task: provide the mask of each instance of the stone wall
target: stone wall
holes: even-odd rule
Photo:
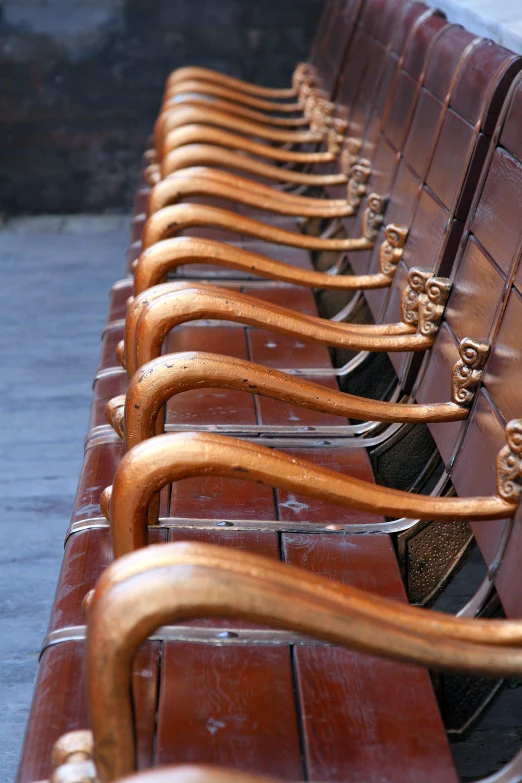
[[[261,83],[277,86],[287,85],[294,63],[305,57],[322,5],[322,0],[0,0],[0,211],[5,213],[128,210],[136,183],[140,157],[157,112],[164,82],[170,70],[180,65],[196,63]]]

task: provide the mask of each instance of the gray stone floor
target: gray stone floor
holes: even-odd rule
[[[122,275],[129,232],[129,219],[115,216],[40,217],[11,220],[0,231],[0,264],[3,295],[0,343],[3,371],[0,376],[1,404],[0,466],[0,637],[0,782],[10,783],[14,778],[36,672],[39,646],[44,636],[62,555],[62,544],[78,480],[91,395],[91,383],[97,363],[100,336],[107,312],[107,294],[112,283]],[[463,782],[494,772],[522,746],[522,682],[512,682],[480,725],[467,740],[452,747]],[[481,558],[474,556],[438,605],[443,611],[455,612],[469,598],[482,578]]]
[[[91,396],[91,383],[97,364],[101,331],[106,318],[109,287],[124,272],[124,257],[129,235],[129,219],[116,216],[43,217],[13,219],[0,230],[1,308],[0,353],[3,369],[0,375],[1,422],[0,437],[0,689],[0,782],[13,781],[32,693],[39,647],[45,633],[63,550],[62,546],[79,475]]]

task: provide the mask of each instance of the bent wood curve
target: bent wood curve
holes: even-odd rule
[[[134,296],[138,295],[150,288],[164,282],[169,271],[173,271],[186,264],[206,263],[225,268],[248,272],[261,277],[313,288],[328,290],[356,290],[384,288],[390,285],[392,277],[381,273],[362,275],[333,275],[313,270],[304,270],[287,263],[274,260],[261,254],[239,248],[214,240],[189,237],[176,237],[169,239],[165,239],[150,246],[138,257],[134,270]]]
[[[216,767],[208,765],[187,764],[149,769],[120,779],[120,783],[282,783],[276,779],[240,770],[223,767]]]
[[[199,432],[182,434],[162,434],[144,441],[125,454],[116,472],[110,495],[110,521],[115,558],[148,545],[149,508],[153,497],[166,485],[183,479],[201,476],[239,479],[272,487],[358,510],[387,516],[439,521],[504,519],[513,516],[517,505],[497,496],[468,498],[442,497],[418,495],[374,484],[319,467],[305,460],[252,443],[235,439],[228,436]]]
[[[318,251],[325,250],[345,252],[368,250],[374,248],[375,240],[367,237],[340,239],[329,239],[301,234],[281,228],[219,208],[194,204],[178,204],[161,209],[149,217],[144,226],[142,237],[142,246],[144,250],[154,243],[175,235],[185,229],[197,227],[209,227],[226,229],[236,233],[277,244]]]
[[[108,783],[134,771],[136,763],[131,690],[132,663],[140,644],[160,626],[203,617],[231,618],[267,624],[275,628],[302,632],[312,637],[361,652],[444,671],[456,671],[494,676],[519,675],[522,669],[522,652],[520,648],[522,629],[521,621],[458,619],[436,612],[401,604],[326,579],[306,571],[251,554],[206,544],[177,542],[152,546],[110,565],[99,580],[89,610],[86,650],[86,679],[96,770],[101,783]]]
[[[208,104],[204,107],[194,106],[184,106],[179,104],[161,115],[162,119],[158,136],[160,142],[164,140],[163,149],[159,148],[158,152],[166,153],[169,148],[169,138],[172,131],[181,127],[189,125],[207,125],[233,129],[236,133],[264,139],[275,142],[296,144],[303,143],[319,143],[324,139],[325,133],[308,130],[284,130],[270,127],[261,123],[228,114]]]
[[[168,173],[163,166],[163,162],[169,153],[180,147],[196,143],[205,143],[241,151],[251,155],[287,163],[311,164],[330,163],[336,159],[337,149],[332,152],[293,151],[273,146],[269,143],[262,143],[238,134],[208,125],[186,125],[169,132],[163,145],[161,170],[164,177]]]
[[[124,328],[124,342],[130,346],[134,346],[137,323],[143,312],[150,307],[153,302],[174,292],[185,290],[190,290],[193,294],[196,288],[199,292],[205,291],[210,294],[229,291],[204,281],[198,282],[180,280],[161,284],[151,287],[130,300],[126,316]],[[412,334],[416,331],[414,324],[403,322],[393,324],[368,324],[344,323],[345,333],[364,334]],[[281,310],[287,314],[296,312],[268,303],[262,303],[271,309]],[[242,304],[246,295],[230,291],[232,298],[227,297],[231,302],[239,294]],[[321,322],[328,323],[327,320],[316,317]],[[259,300],[255,299],[255,303],[259,304]],[[125,362],[123,366],[128,366]]]
[[[230,321],[267,330],[324,345],[349,348],[355,350],[384,352],[423,351],[432,346],[434,335],[424,335],[415,331],[415,327],[404,323],[358,325],[334,322],[292,311],[234,291],[230,291],[209,285],[192,286],[185,284],[172,289],[165,295],[152,289],[140,296],[144,298],[131,307],[125,322],[125,355],[129,376],[145,363],[159,356],[164,338],[175,327],[194,320],[211,319]]]
[[[131,676],[132,662],[140,644],[160,626],[202,617],[232,618],[269,624],[275,628],[299,631],[315,638],[362,652],[435,669],[501,676],[521,673],[522,661],[520,621],[458,619],[433,611],[403,605],[262,557],[206,544],[177,543],[152,546],[110,565],[100,579],[90,606],[86,650],[87,691],[93,735],[96,770],[102,783],[107,783],[135,770],[135,746],[131,697]]]
[[[250,199],[256,195],[262,199],[268,199],[274,202],[280,202],[282,210],[285,206],[290,206],[294,209],[301,208],[305,209],[314,208],[326,211],[326,216],[334,216],[348,214],[353,214],[353,208],[348,206],[347,199],[333,199],[296,195],[233,173],[208,167],[200,166],[181,170],[170,175],[152,188],[148,198],[147,212],[149,216],[163,207],[171,205],[178,198],[177,191],[180,184],[186,181],[190,182],[219,184],[236,190],[235,200],[238,195],[237,190],[248,192]]]
[[[319,385],[249,361],[212,353],[191,351],[162,356],[143,365],[131,378],[125,399],[116,398],[107,404],[108,420],[111,425],[117,424],[120,413],[120,405],[124,401],[124,432],[127,449],[155,435],[158,417],[165,403],[174,396],[190,390],[205,388],[237,390],[282,401],[286,403],[342,417],[385,422],[421,422],[428,423],[456,421],[468,418],[468,409],[451,401],[422,405],[394,403],[360,397]]]
[[[167,113],[181,106],[185,107],[190,106],[212,108],[232,115],[236,115],[261,124],[288,129],[292,128],[309,127],[309,119],[304,115],[295,117],[289,116],[277,116],[246,107],[234,101],[198,94],[189,94],[169,99],[163,104],[158,117],[158,121]]]
[[[191,80],[208,81],[239,91],[246,92],[259,97],[287,99],[294,97],[297,93],[296,87],[284,88],[271,88],[256,84],[201,66],[183,66],[170,73],[166,81],[166,87],[170,87],[182,82]],[[314,69],[306,63],[300,63],[294,70],[294,74],[300,72],[304,75]]]
[[[203,281],[197,283],[181,280],[167,283],[163,283],[148,289],[132,300],[127,311],[124,328],[124,343],[133,349],[129,355],[130,365],[124,364],[128,369],[133,367],[133,353],[135,342],[137,324],[143,313],[159,300],[177,292],[188,291],[193,295],[200,293],[206,293],[211,296],[215,293],[225,294],[225,299],[230,304],[239,303],[239,307],[243,309],[253,303],[264,307],[268,318],[276,317],[282,313],[283,317],[300,314],[275,304],[261,302],[257,299],[233,290],[225,289]],[[343,323],[343,334],[381,335],[414,334],[416,328],[414,324],[402,321],[397,323],[381,324],[371,324]],[[315,319],[313,323],[334,323],[316,316],[304,316],[308,319]]]
[[[162,175],[164,178],[177,171],[199,165],[220,167],[240,171],[271,180],[287,183],[312,187],[317,186],[326,186],[345,185],[349,179],[345,173],[331,174],[313,174],[289,170],[261,161],[215,145],[205,144],[190,144],[172,151],[163,160],[161,166]]]
[[[235,90],[231,88],[208,82],[196,80],[188,80],[172,85],[167,85],[164,96],[164,101],[168,100],[173,97],[186,93],[200,93],[239,102],[245,105],[262,111],[285,114],[301,112],[302,108],[300,102],[288,103],[281,103],[260,98],[255,97],[246,93]]]
[[[327,200],[315,199],[310,199],[311,204],[294,203],[290,200],[285,200],[260,192],[252,192],[237,185],[212,180],[205,177],[190,176],[184,177],[177,176],[176,179],[170,178],[159,183],[156,187],[165,183],[169,183],[169,197],[166,204],[170,206],[183,201],[186,197],[203,196],[225,200],[245,205],[263,211],[297,217],[321,217],[328,218],[354,216],[354,208],[345,202],[340,206],[330,206]],[[154,214],[154,210],[150,210],[149,214]]]

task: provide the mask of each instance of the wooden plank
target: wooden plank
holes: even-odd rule
[[[85,697],[83,673],[84,642],[65,642],[59,645],[48,648],[43,655],[38,674],[33,701],[27,727],[22,758],[16,783],[32,783],[36,780],[48,779],[51,774],[51,749],[55,741],[67,731],[90,728]],[[154,732],[158,685],[159,642],[148,642],[141,646],[135,660],[133,675],[133,697],[136,723],[138,768],[151,767],[154,742]]]
[[[382,517],[375,514],[368,514],[313,499],[297,493],[290,493],[277,490],[277,496],[278,518],[284,521],[295,521],[304,520],[317,523],[330,524],[348,524],[352,522],[370,522],[379,523],[383,521]],[[374,481],[371,467],[367,453],[364,448],[329,448],[313,449],[303,444],[303,448],[295,449],[285,449],[284,451],[304,459],[308,459],[317,465],[335,470],[370,482]]]
[[[202,389],[185,392],[170,400],[167,405],[167,422],[189,424],[256,424],[256,413],[254,397],[241,392],[223,389]],[[229,328],[216,326],[208,328],[188,327],[176,330],[170,333],[167,344],[167,351],[172,354],[181,351],[209,351],[246,360],[249,358],[245,330],[240,328]]]
[[[303,780],[300,746],[295,709],[289,647],[247,646],[240,647],[200,645],[192,643],[170,642],[163,644],[160,694],[155,759],[156,764],[182,763],[215,764],[272,775],[287,780]]]
[[[419,668],[390,662],[334,647],[295,647],[294,652],[308,780],[353,782],[358,781],[381,782],[456,781],[457,777],[428,674]],[[390,537],[382,535],[333,537],[325,535],[284,534],[282,545],[286,562],[396,600],[405,601],[402,585]]]

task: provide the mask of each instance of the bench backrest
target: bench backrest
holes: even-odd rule
[[[393,93],[398,64],[418,26],[422,24],[426,17],[436,16],[444,26],[444,19],[421,3],[404,4],[395,2],[383,6],[382,0],[368,0],[356,26],[342,65],[335,93],[335,101],[348,119],[348,125],[345,136],[360,139],[364,137],[369,118],[376,110],[379,120]],[[338,170],[340,164],[336,161],[328,169],[333,172]],[[339,195],[333,187],[329,192],[332,197]],[[323,166],[322,171],[328,170]]]
[[[482,379],[467,421],[460,424],[431,425],[430,429],[444,460],[449,467],[451,478],[459,495],[487,494],[495,490],[495,457],[505,442],[505,427],[507,422],[520,416],[522,409],[522,385],[519,380],[522,363],[522,270],[520,264],[522,233],[519,215],[522,209],[522,144],[520,140],[520,124],[522,117],[522,74],[516,80],[499,122],[461,243],[458,258],[458,269],[441,328],[429,357],[425,359],[414,393],[418,402],[444,399],[451,390],[450,369],[458,358],[457,342],[467,337],[491,344]],[[519,512],[495,583],[507,616],[521,617],[522,580],[520,574],[520,547],[522,543]],[[506,525],[510,522],[473,523],[473,531],[487,563],[492,564],[498,555]]]
[[[344,59],[351,45],[355,28],[358,23],[365,0],[333,0],[329,5],[328,17],[322,42],[315,65],[321,88],[331,96],[335,94],[336,87],[343,64]]]
[[[341,0],[327,0],[323,3],[323,7],[312,40],[307,60],[313,67],[318,67],[324,49],[328,44],[328,37],[335,15],[339,13],[339,8]]]
[[[387,179],[390,185],[388,193],[381,191],[381,195],[390,195],[384,222],[407,227],[409,231],[403,254],[390,290],[368,292],[366,299],[376,321],[391,322],[401,319],[401,299],[410,268],[419,267],[432,271],[436,275],[456,278],[460,258],[458,248],[488,150],[495,122],[509,86],[521,65],[519,58],[492,42],[473,38],[461,28],[449,28],[435,43],[409,131],[402,149],[394,152],[390,137],[384,130],[379,141],[379,164],[369,183],[369,191],[385,188]],[[372,253],[351,254],[350,261],[355,272],[377,271],[379,264],[379,249],[383,236],[382,232]],[[399,377],[405,377],[412,357],[394,353],[390,356]],[[443,66],[452,51],[454,56],[446,70]],[[459,57],[455,76],[451,77],[457,53]],[[386,153],[389,161],[387,174],[384,163]],[[353,230],[357,231],[361,222],[358,217]]]
[[[345,84],[344,100],[349,108],[349,126],[346,135],[360,138],[365,142],[360,156],[372,160],[372,147],[376,136],[396,100],[397,90],[400,84],[400,73],[415,51],[419,65],[418,72],[414,78],[420,79],[429,50],[434,40],[447,25],[443,15],[421,3],[415,3],[409,6],[392,5],[388,13],[386,38],[378,31],[372,35],[368,30],[362,30],[363,45],[366,51],[366,57],[363,63],[364,69],[358,84]],[[339,103],[343,100],[339,94]]]

